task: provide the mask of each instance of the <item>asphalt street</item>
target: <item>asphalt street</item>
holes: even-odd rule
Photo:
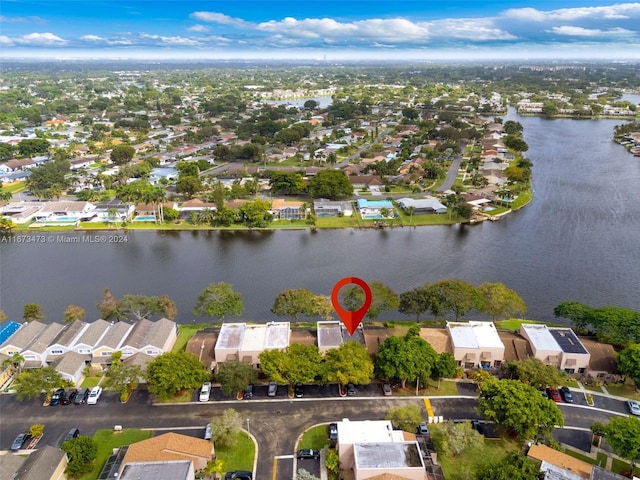
[[[17,434],[35,423],[45,423],[44,444],[58,446],[70,428],[77,427],[82,434],[93,435],[96,430],[121,425],[125,428],[146,428],[162,431],[175,429],[187,435],[202,436],[207,423],[227,408],[235,408],[248,422],[244,425],[257,440],[259,447],[257,470],[260,474],[259,478],[270,478],[275,464],[278,470],[277,479],[290,479],[293,466],[293,457],[296,441],[303,432],[314,425],[347,419],[353,420],[382,419],[391,407],[415,402],[426,415],[423,397],[382,396],[379,385],[358,388],[357,396],[340,398],[336,386],[320,387],[307,387],[304,398],[288,399],[285,388],[281,387],[275,400],[266,396],[266,387],[256,387],[253,400],[223,399],[218,389],[214,389],[211,402],[202,403],[153,405],[146,390],[137,390],[127,404],[121,404],[116,394],[105,392],[97,405],[43,407],[41,401],[30,400],[18,402],[14,395],[0,394],[0,449],[7,450]],[[580,448],[588,448],[587,431],[594,421],[606,422],[613,414],[626,415],[626,408],[623,401],[596,396],[596,407],[588,407],[582,395],[577,394],[574,404],[559,404],[565,418],[565,424],[573,429],[559,431],[555,437]],[[434,412],[446,419],[467,419],[480,418],[475,408],[477,404],[475,398],[455,397],[431,397]],[[298,467],[314,471],[313,460],[298,461]],[[473,395],[473,389],[462,384],[460,395]]]

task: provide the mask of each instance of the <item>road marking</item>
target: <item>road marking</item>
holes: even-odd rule
[[[426,409],[427,413],[429,417],[433,417],[435,416],[431,405],[430,399],[427,397],[423,397],[423,399]]]
[[[275,456],[273,461],[272,476],[272,480],[276,480],[277,478],[277,466],[278,458],[276,457]]]
[[[280,456],[275,456],[274,459],[292,459],[295,457],[292,455],[278,455]]]

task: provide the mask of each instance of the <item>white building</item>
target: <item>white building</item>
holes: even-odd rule
[[[492,322],[476,321],[468,322],[447,322],[447,329],[451,338],[453,347],[453,355],[459,366],[466,368],[484,367],[487,368],[500,366],[504,359],[504,354],[505,348],[498,334],[496,327]]]
[[[258,355],[266,350],[284,350],[289,346],[290,332],[290,322],[270,322],[262,325],[248,325],[244,323],[223,323],[214,349],[216,362],[221,363],[225,361],[237,360],[257,366],[259,362]]]
[[[522,324],[520,334],[529,341],[534,356],[547,365],[553,365],[562,370],[570,374],[579,373],[584,373],[589,366],[590,354],[572,330],[568,328],[550,328],[543,324]]]

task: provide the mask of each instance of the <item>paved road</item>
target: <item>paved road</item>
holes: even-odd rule
[[[46,425],[43,443],[57,446],[71,427],[78,427],[82,434],[93,435],[96,430],[120,424],[124,427],[160,429],[180,428],[182,433],[200,437],[203,433],[205,424],[227,408],[233,408],[249,421],[249,430],[257,439],[259,446],[257,471],[261,472],[260,478],[270,478],[275,457],[286,456],[278,461],[278,479],[290,479],[293,466],[292,456],[298,436],[313,425],[349,418],[353,420],[382,419],[391,407],[414,402],[426,414],[422,397],[382,397],[378,385],[358,388],[358,397],[338,398],[336,386],[307,388],[304,399],[288,399],[282,387],[276,400],[266,398],[266,387],[256,387],[254,400],[215,400],[205,403],[178,404],[159,406],[152,405],[147,392],[139,389],[127,404],[120,404],[116,394],[104,393],[97,405],[45,407],[38,401],[18,402],[13,395],[0,395],[0,449],[8,449],[12,441],[20,431],[35,423],[42,423]],[[626,407],[622,401],[595,395],[596,406],[607,410],[587,407],[582,395],[578,394],[574,405],[560,404],[567,426],[588,429],[594,421],[606,422],[613,414],[626,415]],[[434,411],[446,419],[467,419],[480,417],[475,409],[477,402],[472,398],[451,398],[433,397],[431,401]],[[563,438],[573,438],[583,445],[585,434],[573,429],[572,434],[562,433]],[[473,389],[462,383],[460,395],[473,395]],[[312,461],[306,460],[299,465],[312,471]],[[213,399],[219,396],[215,388]]]

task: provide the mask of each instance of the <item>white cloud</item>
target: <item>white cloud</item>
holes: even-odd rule
[[[488,19],[445,19],[432,22],[431,30],[434,36],[449,38],[474,40],[478,41],[501,40],[515,40],[517,37],[508,32],[494,26],[493,22]]]
[[[240,28],[247,28],[253,25],[251,22],[247,22],[242,19],[231,17],[227,15],[221,13],[200,11],[201,12],[193,12],[189,17],[197,20],[225,25],[234,26]]]
[[[104,42],[108,41],[104,38],[96,35],[85,35],[80,37],[81,40],[89,41],[94,42]]]
[[[640,3],[625,3],[621,4],[607,6],[585,7],[569,8],[546,11],[538,10],[534,8],[521,8],[509,9],[504,12],[502,16],[518,20],[542,22],[547,21],[566,21],[582,19],[588,19],[592,20],[601,19],[626,19],[636,17],[640,17]]]
[[[0,15],[0,23],[38,23],[42,24],[47,22],[40,17],[36,16],[22,17],[13,17],[2,15]]]
[[[52,33],[48,32],[42,33],[38,33],[34,32],[34,33],[27,34],[19,37],[15,37],[11,39],[15,44],[26,45],[48,45],[50,46],[63,45],[67,43],[67,41],[56,35]]]
[[[0,44],[5,45],[13,45],[14,43],[12,39],[7,36],[3,35],[0,35]]]
[[[635,32],[621,28],[616,28],[608,30],[594,29],[590,29],[574,26],[561,26],[557,27],[553,27],[550,32],[561,35],[574,36],[585,36],[595,37],[623,35],[633,35]]]
[[[212,29],[208,26],[199,24],[197,24],[187,28],[188,31],[205,33],[210,31]]]

